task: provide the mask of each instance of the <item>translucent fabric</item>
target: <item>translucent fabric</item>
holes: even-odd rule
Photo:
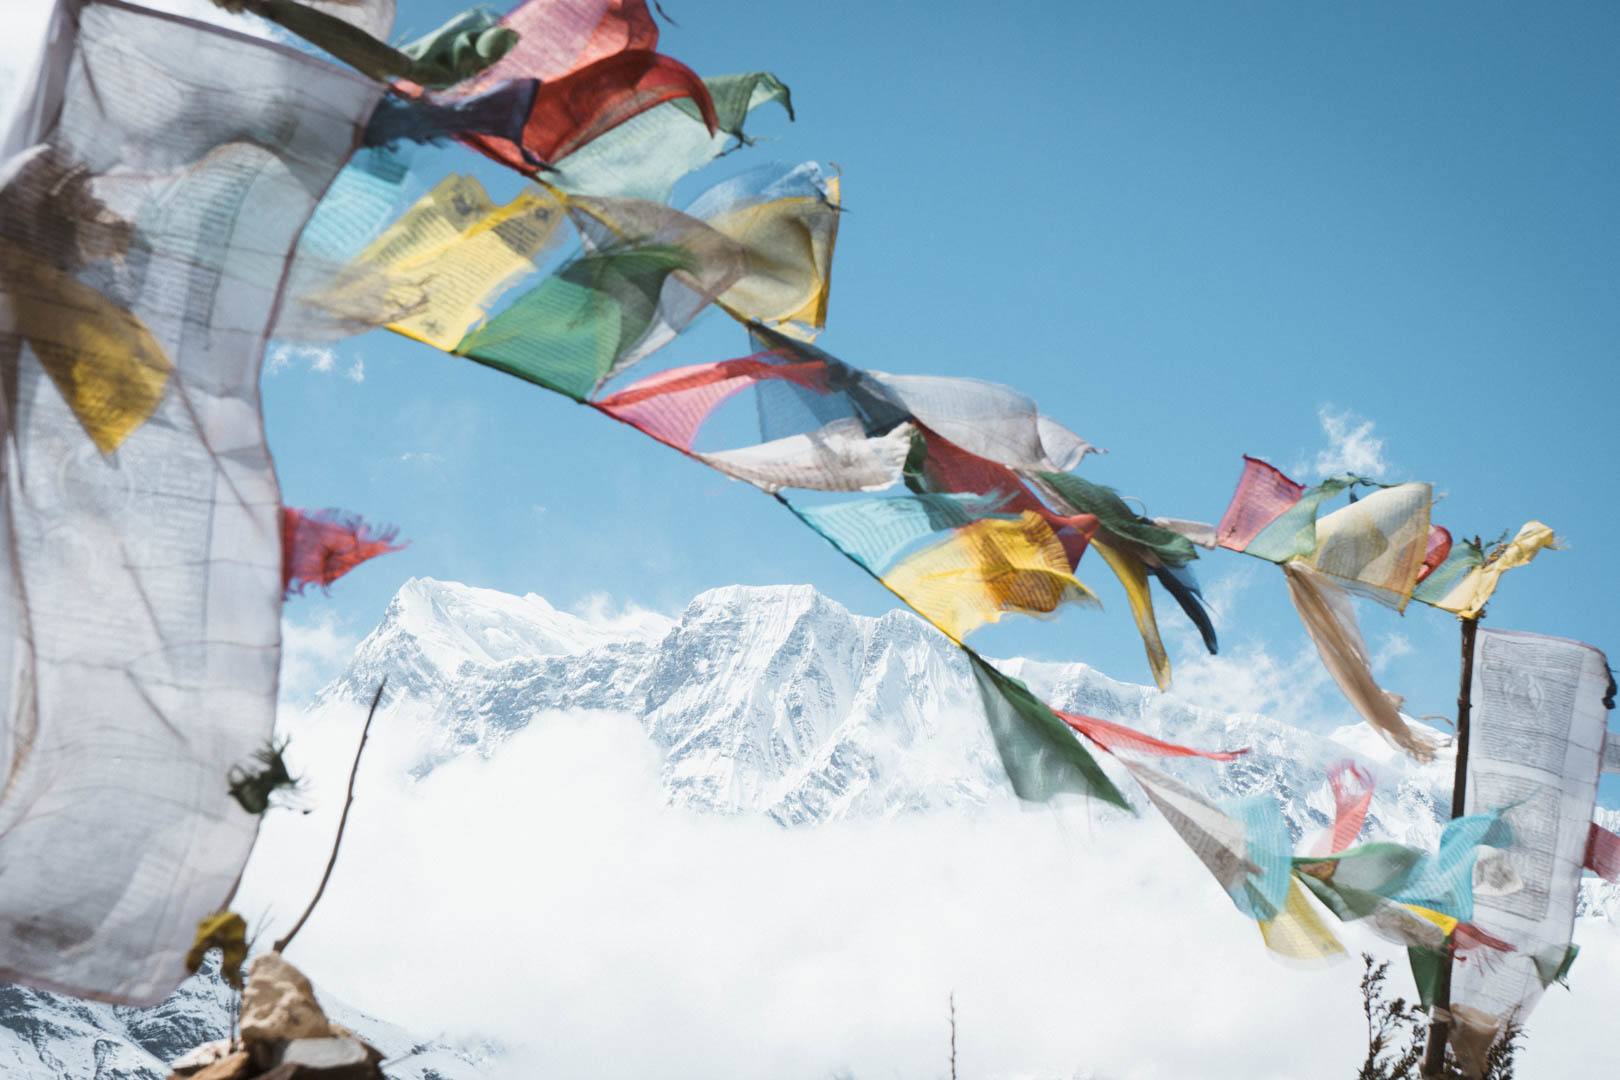
[[[1315,547],[1306,560],[1317,572],[1329,576],[1351,591],[1403,611],[1425,563],[1429,548],[1432,490],[1427,483],[1407,483],[1374,491],[1367,496],[1317,520],[1315,530]]]
[[[835,420],[807,434],[788,436],[744,448],[712,452],[694,452],[694,457],[729,477],[747,482],[769,493],[795,487],[831,491],[877,491],[893,486],[900,478],[911,447],[914,430],[909,424],[901,424],[882,436],[870,437],[854,419]]]
[[[1587,862],[1607,718],[1608,666],[1604,654],[1591,646],[1560,638],[1482,627],[1476,636],[1471,693],[1473,709],[1466,801],[1472,811],[1499,807],[1512,833],[1511,843],[1493,842],[1502,852],[1475,892],[1473,922],[1484,932],[1510,946],[1511,950],[1477,950],[1453,969],[1451,997],[1454,1009],[1469,1008],[1476,1022],[1452,1034],[1459,1058],[1477,1060],[1508,1019],[1522,1023],[1545,987],[1559,973],[1569,954],[1583,863]]]
[[[1124,589],[1139,633],[1143,641],[1150,667],[1159,690],[1170,688],[1172,679],[1170,662],[1159,632],[1148,585],[1148,570],[1141,558],[1127,548],[1114,545],[1112,537],[1099,534],[1092,537],[1090,545],[1104,560],[1113,571]]]
[[[523,130],[521,143],[496,137],[464,136],[461,141],[500,162],[527,173],[534,173],[533,158],[548,164],[574,153],[594,139],[643,111],[678,98],[689,97],[700,102],[703,121],[712,133],[719,129],[706,86],[696,74],[675,59],[652,52],[629,51],[618,53],[552,82],[542,82]]]
[[[1043,472],[1030,477],[1046,498],[1070,513],[1083,513],[1097,519],[1097,532],[1091,541],[1123,586],[1148,657],[1150,667],[1160,690],[1171,686],[1171,666],[1159,632],[1148,581],[1151,576],[1157,578],[1197,626],[1210,653],[1217,650],[1216,632],[1187,563],[1197,557],[1193,545],[1184,537],[1133,512],[1115,491],[1068,473]]]
[[[504,205],[496,206],[476,178],[454,174],[441,181],[359,254],[342,276],[321,293],[300,298],[304,307],[326,311],[335,321],[384,323],[393,331],[445,350],[453,350],[503,293],[531,271],[556,238],[564,217],[562,204],[541,188],[526,190]]]
[[[404,143],[440,144],[448,140],[477,136],[494,138],[515,142],[521,139],[541,93],[541,84],[536,80],[512,80],[471,95],[456,97],[389,95],[381,101],[367,124],[363,139],[365,147],[394,149]]]
[[[1267,462],[1245,455],[1243,472],[1236,492],[1216,529],[1217,543],[1233,550],[1244,551],[1259,534],[1282,514],[1298,503],[1305,490],[1304,486],[1296,483]]]
[[[1344,947],[1309,902],[1298,880],[1291,880],[1282,910],[1272,919],[1259,921],[1262,939],[1269,950],[1286,958],[1308,964],[1317,964],[1331,961],[1345,954]]]
[[[607,247],[581,255],[468,335],[454,347],[456,353],[583,401],[627,362],[645,340],[671,322],[669,314],[660,308],[666,285],[676,272],[699,270],[700,262],[689,246],[678,243],[631,243]],[[681,314],[690,319],[692,312],[686,308]]]
[[[1064,471],[1076,467],[1086,454],[1097,452],[1095,447],[1041,412],[1031,399],[1005,386],[973,379],[937,376],[899,375],[870,371],[864,374],[876,392],[921,424],[971,454],[1013,469],[1033,471]]]
[[[1359,714],[1390,743],[1420,762],[1431,761],[1440,744],[1433,738],[1409,727],[1399,710],[1404,699],[1379,687],[1372,673],[1370,659],[1349,596],[1336,582],[1305,563],[1296,561],[1283,566],[1291,600],[1330,675]]]
[[[303,300],[305,309],[325,311],[333,324],[361,324],[368,317],[390,317],[390,329],[583,400],[613,378],[666,344],[709,306],[719,300],[735,317],[784,323],[824,316],[836,207],[829,200],[814,165],[769,173],[769,183],[732,184],[701,201],[724,228],[646,200],[569,196],[550,188],[527,191],[502,208],[493,205],[475,180],[461,176],[446,179],[366,249],[333,285]],[[529,271],[554,237],[564,208],[583,238],[585,251],[481,323],[492,302]],[[777,446],[774,456],[789,455],[794,475],[803,475],[806,460],[833,466],[845,461],[875,468],[894,453],[854,447],[847,430],[822,431],[820,443]],[[737,462],[735,471],[771,482],[759,458]]]
[[[553,81],[598,61],[627,50],[656,50],[659,37],[657,25],[644,0],[525,0],[501,19],[500,24],[518,33],[517,44],[466,88],[470,92],[512,78],[532,78]]]
[[[768,380],[784,380],[804,387],[813,394],[831,395],[827,365],[819,360],[783,363],[769,354],[758,356],[671,369],[643,379],[594,403],[598,409],[664,443],[684,451],[690,451],[700,428],[720,405],[736,395]]]
[[[616,364],[609,377],[664,346],[711,303],[718,303],[737,319],[773,322],[791,317],[812,298],[824,298],[831,247],[813,245],[805,229],[819,219],[823,231],[835,231],[836,208],[820,194],[750,204],[737,198],[703,199],[685,214],[647,201],[574,197],[570,200],[588,248],[597,249],[625,243],[679,242],[693,252],[693,267],[666,283],[660,318],[639,343]],[[820,173],[813,163],[796,170],[813,177]],[[736,215],[752,209],[754,216],[741,223]]]
[[[379,88],[300,52],[214,27],[109,1],[58,5],[46,65],[26,113],[49,121],[3,148],[0,216],[7,254],[0,290],[0,357],[10,389],[1,418],[0,513],[9,542],[0,558],[0,870],[0,936],[6,941],[1,978],[126,1004],[153,1005],[179,984],[198,920],[229,902],[259,823],[230,797],[227,777],[269,739],[274,724],[282,582],[280,500],[258,409],[259,364],[295,239],[357,141]]]
[[[1146,553],[1163,565],[1182,566],[1198,557],[1193,544],[1185,537],[1138,514],[1112,489],[1067,472],[1044,472],[1039,475],[1040,482],[1076,511],[1096,516],[1101,528]]]
[[[720,157],[729,147],[749,142],[744,128],[754,110],[771,103],[779,104],[793,117],[789,89],[770,73],[758,72],[704,79],[716,109],[717,131],[711,131],[688,100],[677,100],[649,109],[555,162],[546,180],[560,189],[572,193],[638,198],[663,203],[670,201],[676,182]]]
[[[1120,724],[1094,717],[1059,711],[1055,714],[1066,723],[1109,752],[1117,754],[1121,752],[1163,757],[1195,757],[1222,762],[1231,761],[1248,752],[1247,748],[1230,751],[1216,751],[1202,750],[1167,742],[1139,732]]]
[[[998,496],[938,494],[926,494],[846,501],[825,506],[802,507],[797,510],[799,516],[851,558],[880,576],[899,560],[900,556],[923,540],[935,537],[938,533],[959,528],[995,514],[1006,500]]]
[[[537,163],[550,164],[573,154],[613,128],[650,109],[679,98],[693,98],[710,133],[719,128],[713,102],[701,79],[683,64],[655,52],[659,31],[643,0],[527,0],[502,19],[502,25],[518,34],[517,44],[481,74],[443,93],[447,98],[476,93],[507,80],[536,79],[541,84],[520,140],[476,135],[461,140],[495,160],[528,174],[537,171]]]
[[[975,521],[904,559],[883,575],[882,582],[954,641],[960,642],[967,634],[985,624],[996,622],[1008,611],[1036,614],[1051,613],[1063,602],[1097,606],[1096,597],[1072,575],[1064,549],[1048,524],[1040,516],[1025,511],[1013,520],[994,518]]]
[[[992,738],[1016,796],[1026,801],[1045,802],[1063,794],[1086,795],[1128,810],[1130,804],[1062,720],[1034,696],[1022,682],[997,670],[971,649],[965,649],[977,685]]]
[[[919,427],[907,473],[907,483],[913,490],[968,494],[999,494],[1005,498],[1007,510],[1034,513],[1042,517],[1057,533],[1064,546],[1071,567],[1076,567],[1099,527],[1099,520],[1093,515],[1078,512],[1067,506],[1055,509],[1036,495],[1023,475],[1005,466],[974,455],[925,427]]]
[[[1126,755],[1119,759],[1166,820],[1236,903],[1253,910],[1252,897],[1278,896],[1280,902],[1262,918],[1276,917],[1286,897],[1288,877],[1286,845],[1280,852],[1282,871],[1278,874],[1277,830],[1267,823],[1267,813],[1258,806],[1248,808],[1253,821],[1262,825],[1251,845],[1250,822],[1233,815],[1191,787]],[[1257,862],[1251,855],[1251,846],[1261,856]],[[1272,810],[1280,820],[1280,811],[1272,803]],[[1286,827],[1281,834],[1286,842]]]
[[[1346,761],[1329,768],[1327,780],[1335,805],[1334,819],[1329,829],[1323,833],[1309,854],[1326,855],[1342,851],[1352,845],[1362,830],[1372,799],[1375,785],[1371,774],[1354,762]]]
[[[690,206],[686,213],[706,221],[713,229],[739,243],[747,254],[746,273],[718,299],[720,304],[740,321],[760,323],[793,337],[811,341],[826,325],[829,300],[831,267],[839,220],[839,178],[825,176],[814,162],[788,167],[773,165],[753,170],[709,190]]]
[[[1238,487],[1217,529],[1217,542],[1222,546],[1277,562],[1310,555],[1316,548],[1316,519],[1322,502],[1353,486],[1359,481],[1351,476],[1331,478],[1314,487],[1304,488],[1267,463],[1245,455],[1244,468]]]

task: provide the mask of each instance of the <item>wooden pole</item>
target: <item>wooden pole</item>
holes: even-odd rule
[[[1462,651],[1461,680],[1457,702],[1456,757],[1451,815],[1453,819],[1463,816],[1466,811],[1467,767],[1470,737],[1471,687],[1474,650],[1478,617],[1462,619],[1461,645]],[[1452,941],[1447,941],[1447,952],[1435,998],[1422,1070],[1424,1078],[1445,1077],[1446,1046],[1448,1041],[1452,964]]]
[[[386,684],[386,674],[378,685],[365,720],[349,778],[346,798],[339,821],[332,849],[322,877],[314,895],[300,917],[286,935],[273,943],[273,951],[277,953],[284,951],[310,916],[323,895],[334,869],[349,813],[354,800],[354,791],[362,754],[365,747],[371,724],[381,700]]]

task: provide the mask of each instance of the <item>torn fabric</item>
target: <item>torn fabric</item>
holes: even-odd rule
[[[330,509],[312,512],[284,506],[280,513],[283,591],[289,594],[301,594],[310,584],[325,588],[369,559],[401,549],[403,545],[394,544],[397,529],[372,527],[358,516]]]
[[[179,984],[199,919],[227,905],[259,823],[230,797],[228,776],[268,740],[274,724],[281,608],[280,499],[258,408],[260,361],[293,246],[319,198],[347,159],[379,95],[378,86],[290,48],[119,2],[58,3],[46,71],[34,90],[55,96],[45,124],[4,147],[4,200],[31,197],[18,154],[33,145],[68,171],[28,223],[31,236],[8,235],[9,258],[33,260],[27,279],[58,300],[83,301],[88,314],[71,320],[0,282],[0,359],[8,388],[0,415],[0,514],[8,538],[0,569],[0,937],[7,941],[0,978],[130,1005],[155,1005]],[[163,384],[127,369],[131,357],[152,372],[159,349],[169,365]],[[51,366],[69,364],[65,387]],[[19,223],[8,204],[3,227]]]
[[[1441,742],[1410,727],[1399,711],[1403,698],[1380,688],[1372,675],[1370,659],[1347,593],[1335,582],[1303,562],[1287,562],[1283,567],[1291,599],[1327,670],[1358,713],[1390,743],[1420,762],[1431,761]]]

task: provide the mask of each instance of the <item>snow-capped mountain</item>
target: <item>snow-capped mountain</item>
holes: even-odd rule
[[[419,728],[422,751],[413,769],[420,775],[459,753],[494,754],[508,737],[550,711],[593,709],[631,713],[664,754],[663,786],[672,803],[715,814],[764,813],[784,825],[980,804],[1009,796],[965,659],[947,640],[910,614],[896,610],[877,618],[854,615],[808,586],[730,587],[703,592],[672,621],[647,616],[611,628],[559,612],[537,596],[518,598],[452,583],[415,578],[404,585],[341,676],[318,694],[308,723],[327,709],[367,701],[384,675],[390,687],[388,709]],[[1298,833],[1328,824],[1332,804],[1322,780],[1326,766],[1352,755],[1367,762],[1380,781],[1373,828],[1417,842],[1432,842],[1452,765],[1443,759],[1422,769],[1400,759],[1359,726],[1326,737],[1256,715],[1213,713],[1172,694],[1107,678],[1083,663],[1052,664],[1013,660],[1002,665],[1057,707],[1124,722],[1154,735],[1206,747],[1250,747],[1250,754],[1218,770],[1196,765],[1228,795],[1275,794]]]
[[[977,805],[1011,797],[983,720],[974,683],[960,650],[910,613],[895,610],[877,618],[855,615],[808,586],[728,587],[702,592],[673,620],[646,613],[609,622],[569,615],[536,596],[518,597],[450,582],[413,578],[402,587],[341,675],[318,694],[303,722],[318,724],[324,711],[367,701],[384,675],[390,688],[385,709],[416,729],[420,748],[411,770],[421,776],[457,754],[494,755],[509,736],[555,711],[606,710],[633,714],[664,756],[662,785],[671,803],[706,813],[761,813],[786,826]],[[1014,658],[1002,665],[1055,707],[1123,722],[1152,735],[1203,748],[1249,748],[1249,754],[1221,767],[1198,762],[1166,765],[1220,796],[1276,796],[1297,838],[1330,824],[1333,805],[1324,777],[1329,765],[1353,757],[1373,774],[1378,789],[1368,821],[1371,832],[1421,846],[1434,845],[1449,809],[1453,761],[1448,751],[1421,767],[1392,750],[1363,724],[1321,735],[1259,715],[1212,712],[1172,693],[1111,679],[1082,663],[1038,663]],[[1593,879],[1582,901],[1584,914],[1620,914],[1620,888]]]
[[[831,820],[972,808],[1011,796],[982,718],[974,683],[961,652],[915,617],[895,610],[879,618],[856,616],[807,586],[727,587],[700,594],[674,619],[643,612],[609,619],[570,614],[533,595],[521,597],[449,582],[415,578],[404,585],[343,669],[294,723],[305,733],[367,704],[384,676],[389,687],[380,726],[410,732],[415,749],[404,767],[420,778],[459,754],[497,755],[511,735],[560,711],[601,710],[633,715],[662,754],[662,788],[669,802],[700,813],[765,815],[785,827],[808,827]],[[1330,764],[1354,756],[1373,773],[1378,786],[1369,820],[1371,832],[1428,847],[1435,842],[1449,804],[1450,756],[1420,768],[1393,752],[1363,725],[1317,734],[1255,714],[1228,714],[1201,708],[1177,695],[1110,679],[1082,663],[1052,664],[1014,659],[1001,665],[1058,708],[1115,720],[1172,741],[1208,748],[1249,747],[1249,753],[1225,766],[1193,761],[1166,765],[1217,796],[1270,794],[1279,800],[1296,838],[1329,824],[1334,806],[1323,777]],[[153,1011],[118,1009],[0,985],[0,1072],[9,1077],[162,1077],[163,1062],[226,1031],[230,997],[216,979],[201,976]],[[388,1072],[402,1080],[461,1080],[484,1074],[480,1054],[430,1045],[337,1004],[331,1013],[398,1061]],[[1620,888],[1590,879],[1582,913],[1620,920]],[[1599,810],[1599,822],[1620,830],[1620,812]]]

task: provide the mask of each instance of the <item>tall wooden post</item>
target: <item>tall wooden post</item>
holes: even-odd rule
[[[1456,757],[1451,817],[1455,819],[1465,814],[1467,771],[1470,734],[1471,686],[1475,640],[1478,621],[1478,616],[1461,620],[1461,646],[1462,650],[1461,681],[1457,702]],[[1452,961],[1452,943],[1448,939],[1446,959],[1440,975],[1422,1069],[1423,1077],[1443,1077],[1448,1039]]]

